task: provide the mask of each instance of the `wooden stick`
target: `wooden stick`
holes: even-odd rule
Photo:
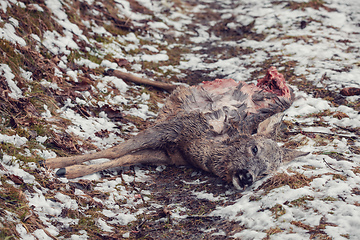
[[[162,89],[168,92],[172,92],[177,86],[172,84],[154,81],[136,76],[130,73],[126,73],[118,70],[110,69],[107,72],[106,70],[106,74],[110,75],[115,76],[122,79],[126,81],[129,81],[138,84],[147,85]]]
[[[126,155],[121,157],[101,164],[85,165],[73,165],[65,168],[61,168],[55,173],[60,177],[65,177],[69,179],[80,177],[87,175],[107,169],[122,166],[127,166],[144,163],[160,165],[161,164],[169,164],[170,160],[166,153],[160,150],[145,150],[134,153]]]

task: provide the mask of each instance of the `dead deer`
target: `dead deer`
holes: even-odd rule
[[[69,178],[76,178],[113,167],[141,164],[151,164],[162,165],[166,164],[181,165],[190,165],[212,173],[224,180],[232,183],[236,188],[241,189],[252,184],[257,179],[276,170],[282,164],[309,153],[279,147],[275,140],[277,132],[282,121],[283,113],[292,103],[294,99],[293,91],[286,85],[283,75],[278,73],[275,67],[271,67],[264,78],[258,80],[257,85],[237,82],[231,79],[219,79],[196,86],[188,87],[179,86],[172,93],[161,110],[154,126],[141,132],[132,138],[111,148],[90,154],[49,159],[44,162],[45,166],[52,168],[60,168],[55,174]],[[113,159],[102,164],[84,165],[78,165],[86,161],[101,158]]]

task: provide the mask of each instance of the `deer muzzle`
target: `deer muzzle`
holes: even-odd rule
[[[235,171],[232,177],[232,180],[234,187],[240,190],[244,189],[247,185],[248,186],[252,185],[254,178],[252,174],[247,170],[246,169],[243,169]]]

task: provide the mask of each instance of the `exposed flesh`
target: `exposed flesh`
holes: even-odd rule
[[[169,99],[168,103],[159,115],[159,121],[167,120],[173,117],[180,111],[190,112],[197,111],[204,114],[213,130],[219,134],[225,131],[229,121],[241,123],[245,117],[254,114],[263,114],[262,109],[270,109],[280,107],[269,114],[265,114],[259,121],[263,120],[275,113],[285,110],[293,101],[291,91],[286,85],[285,80],[282,74],[278,73],[275,67],[271,67],[264,78],[258,80],[257,85],[251,84],[241,81],[237,82],[232,79],[217,79],[213,81],[206,81],[200,85],[187,88],[183,88],[179,91],[173,93],[175,100]],[[254,123],[254,128],[258,125]]]

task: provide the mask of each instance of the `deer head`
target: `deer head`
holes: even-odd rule
[[[232,182],[235,187],[242,190],[245,186],[249,186],[256,180],[275,171],[281,164],[291,161],[295,158],[306,155],[309,153],[280,147],[275,141],[277,132],[281,123],[283,115],[282,113],[278,113],[260,123],[257,130],[257,133],[253,135],[245,135],[237,137],[235,141],[228,143],[230,145],[229,154],[226,156],[228,165],[227,170],[228,173],[227,180]]]

